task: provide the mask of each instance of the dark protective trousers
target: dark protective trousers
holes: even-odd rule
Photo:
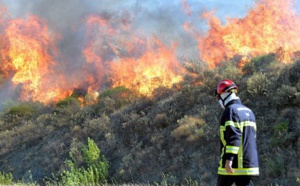
[[[227,176],[219,175],[218,177],[218,181],[217,186],[232,186],[234,182],[236,186],[252,186],[251,179],[251,177],[249,176]]]

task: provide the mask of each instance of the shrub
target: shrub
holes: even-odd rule
[[[238,68],[237,64],[233,61],[228,61],[223,64],[223,65],[219,67],[219,72],[221,75],[221,79],[230,79],[234,80],[235,83],[237,83],[241,80],[242,76],[242,71]]]
[[[0,184],[3,185],[1,184],[6,185],[11,185],[12,183],[13,177],[11,173],[4,173],[0,172]]]
[[[276,104],[278,108],[280,108],[289,107],[293,105],[297,105],[299,97],[299,94],[297,94],[297,89],[288,85],[282,85],[282,86],[278,88],[275,92],[274,96],[272,96],[272,98]]]
[[[89,165],[93,165],[93,164],[97,163],[97,162],[100,157],[100,151],[95,142],[89,138],[88,139],[88,145],[83,147],[82,152],[83,150],[84,158],[85,162]]]
[[[5,122],[5,128],[10,128],[10,126],[19,124],[18,122],[23,119],[27,120],[32,119],[45,111],[45,106],[40,103],[36,102],[25,102],[19,103],[21,102],[16,102],[14,103],[10,103],[6,105],[3,111],[0,115],[2,115],[0,117],[3,117],[3,119]],[[4,129],[3,127],[2,131]]]
[[[158,185],[164,186],[173,185],[177,185],[178,181],[178,180],[179,179],[174,176],[170,174],[162,174],[162,178],[160,179],[162,179],[160,184]]]
[[[246,76],[249,75],[251,75],[257,72],[264,72],[268,70],[268,67],[269,69],[271,64],[273,61],[275,65],[277,59],[275,54],[267,54],[269,55],[264,55],[252,58],[250,62],[246,64],[245,65],[242,70]]]
[[[268,173],[271,177],[276,178],[284,174],[285,166],[284,153],[280,152],[282,153],[277,153],[277,155],[272,157],[273,158],[268,158],[266,161],[266,165],[268,169],[267,170]]]
[[[110,112],[111,112],[116,109],[118,109],[128,104],[133,102],[137,97],[133,92],[128,89],[124,87],[121,86],[119,87],[108,89],[104,91],[98,96],[99,102],[97,110],[100,111],[104,111],[108,108],[104,108],[106,107],[111,108],[107,110]]]
[[[105,183],[107,178],[108,174],[109,163],[108,162],[104,156],[100,156],[100,150],[92,139],[88,138],[88,144],[82,148],[83,157],[86,165],[86,168],[82,166],[83,167],[78,167],[77,163],[72,152],[70,152],[70,156],[72,160],[67,160],[66,163],[69,168],[69,170],[64,170],[61,176],[61,184],[64,185],[98,185],[101,183]]]
[[[63,100],[57,103],[55,108],[54,113],[58,113],[66,115],[66,114],[71,115],[72,113],[76,113],[76,112],[80,111],[81,107],[81,102],[77,99],[73,97],[68,97]]]
[[[278,124],[277,123],[274,127],[274,130],[273,135],[271,140],[273,145],[277,145],[282,146],[284,144],[285,144],[286,139],[288,134],[288,123],[286,122],[282,122]]]
[[[300,80],[300,60],[299,60],[295,62],[292,66],[289,71],[289,77],[288,77],[290,82],[293,86],[298,84],[299,86]]]
[[[256,73],[247,80],[247,89],[248,93],[249,93],[254,96],[257,95],[265,95],[267,93],[268,87],[269,86],[271,82],[270,81],[264,73],[259,72],[257,73]]]
[[[176,129],[172,131],[172,136],[178,139],[182,138],[186,138],[188,142],[189,141],[194,141],[198,139],[204,134],[204,130],[203,128],[205,125],[205,121],[201,119],[193,117],[189,117],[185,116],[185,117],[179,120],[178,121],[179,125]]]
[[[183,62],[183,65],[188,72],[195,74],[199,74],[203,73],[204,68],[205,69],[207,69],[208,66],[207,63],[204,62],[198,59],[190,59],[190,60]]]
[[[133,95],[134,97],[134,93],[130,90],[129,89],[122,86],[118,86],[120,87],[116,87],[114,88],[108,89],[104,91],[99,95],[99,99],[107,97],[109,97],[113,99],[118,99],[122,98],[123,99],[127,99],[132,98]]]
[[[64,99],[65,100],[60,101],[56,104],[56,108],[57,107],[63,108],[73,106],[77,107],[80,106],[80,103],[76,98],[72,97],[68,97]]]
[[[13,115],[21,117],[26,116],[31,116],[34,112],[35,111],[33,107],[30,105],[26,103],[22,103],[16,106],[11,107],[6,113],[6,115]]]

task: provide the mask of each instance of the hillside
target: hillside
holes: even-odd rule
[[[66,168],[65,160],[70,159],[69,152],[73,153],[80,166],[84,164],[80,150],[89,138],[93,139],[110,164],[107,182],[111,184],[131,184],[186,185],[212,185],[216,183],[216,174],[219,158],[219,118],[222,111],[214,97],[214,89],[219,81],[224,78],[230,78],[238,85],[239,89],[238,95],[244,104],[251,108],[256,115],[258,131],[258,142],[261,176],[255,180],[255,185],[299,185],[300,171],[300,116],[300,60],[296,60],[291,64],[282,64],[274,54],[270,54],[254,58],[241,69],[235,61],[227,61],[212,69],[207,68],[201,61],[192,60],[184,65],[188,72],[181,83],[175,85],[171,88],[156,88],[153,98],[141,97],[130,90],[123,87],[112,88],[100,93],[97,103],[83,106],[79,100],[88,99],[78,92],[56,104],[46,106],[37,102],[26,102],[6,101],[0,116],[0,171],[4,173],[12,173],[15,182],[22,181],[26,183],[48,184]]]

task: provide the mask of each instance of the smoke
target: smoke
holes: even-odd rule
[[[185,54],[194,55],[189,57],[197,57],[197,42],[183,29],[183,24],[187,21],[191,22],[195,28],[200,29],[205,28],[205,22],[199,21],[199,15],[204,11],[216,10],[216,15],[225,21],[226,16],[244,16],[248,8],[253,5],[253,0],[249,0],[241,2],[236,0],[228,2],[221,2],[216,0],[212,0],[200,2],[193,0],[185,1],[191,6],[192,15],[186,15],[185,11],[181,5],[183,0],[170,1],[150,0],[63,0],[31,0],[30,2],[21,0],[4,0],[3,4],[7,6],[10,14],[14,17],[23,17],[29,14],[37,15],[46,20],[50,29],[61,34],[63,39],[61,42],[61,51],[65,53],[65,56],[74,56],[72,61],[81,59],[73,54],[80,54],[80,44],[82,44],[82,36],[76,28],[82,25],[85,17],[92,14],[99,14],[107,16],[105,17],[121,16],[126,20],[131,22],[134,30],[141,30],[148,35],[154,35],[161,39],[166,44],[178,43],[178,54],[181,55]]]
[[[217,16],[221,17],[221,21],[225,21],[226,15],[233,16],[244,16],[254,0],[247,0],[242,3],[236,0],[224,3],[217,0],[209,0],[201,2],[193,0],[185,0],[185,2],[190,8],[191,13],[188,15],[183,4],[183,0],[168,1],[154,0],[54,0],[33,0],[29,1],[19,0],[2,0],[2,4],[7,8],[8,12],[12,19],[18,18],[27,19],[30,15],[35,15],[46,22],[47,27],[50,33],[57,35],[58,40],[55,41],[58,48],[58,53],[55,57],[56,64],[53,71],[48,77],[53,78],[63,75],[67,75],[69,77],[63,85],[75,88],[83,87],[87,85],[86,74],[94,74],[92,82],[102,81],[105,76],[106,71],[99,72],[98,66],[102,70],[106,68],[106,61],[111,61],[116,57],[118,57],[112,47],[116,48],[120,45],[126,43],[126,39],[132,39],[128,34],[137,35],[141,34],[141,38],[154,36],[167,46],[171,46],[176,45],[176,53],[179,57],[198,58],[199,54],[197,47],[197,41],[192,35],[185,30],[183,25],[187,22],[200,32],[204,32],[207,28],[206,21],[199,19],[200,15],[205,11],[211,11],[215,10]],[[97,54],[105,61],[97,66],[88,62],[88,59],[84,56],[83,51],[88,45],[86,21],[88,17],[94,15],[101,17],[110,26],[107,28],[102,24],[104,31],[103,38],[99,38],[92,37],[88,39],[95,40],[95,46],[101,47],[102,52]],[[110,29],[120,30],[127,26],[131,28],[123,32],[119,31],[114,32],[115,36],[121,38],[123,43],[116,43],[120,41],[105,37],[110,35]],[[140,50],[137,45],[133,45],[132,50]],[[112,41],[111,45],[104,43]],[[138,55],[138,51],[133,52]]]

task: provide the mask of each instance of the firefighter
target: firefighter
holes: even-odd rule
[[[224,111],[223,111],[220,122],[220,146],[221,156],[218,169],[218,186],[231,186],[234,182],[236,186],[247,186],[252,184],[251,180],[253,176],[259,176],[259,166],[257,148],[256,139],[257,135],[256,126],[256,121],[255,116],[251,110],[242,104],[240,98],[236,95],[238,88],[234,82],[226,78],[219,83],[215,91],[215,95]]]

